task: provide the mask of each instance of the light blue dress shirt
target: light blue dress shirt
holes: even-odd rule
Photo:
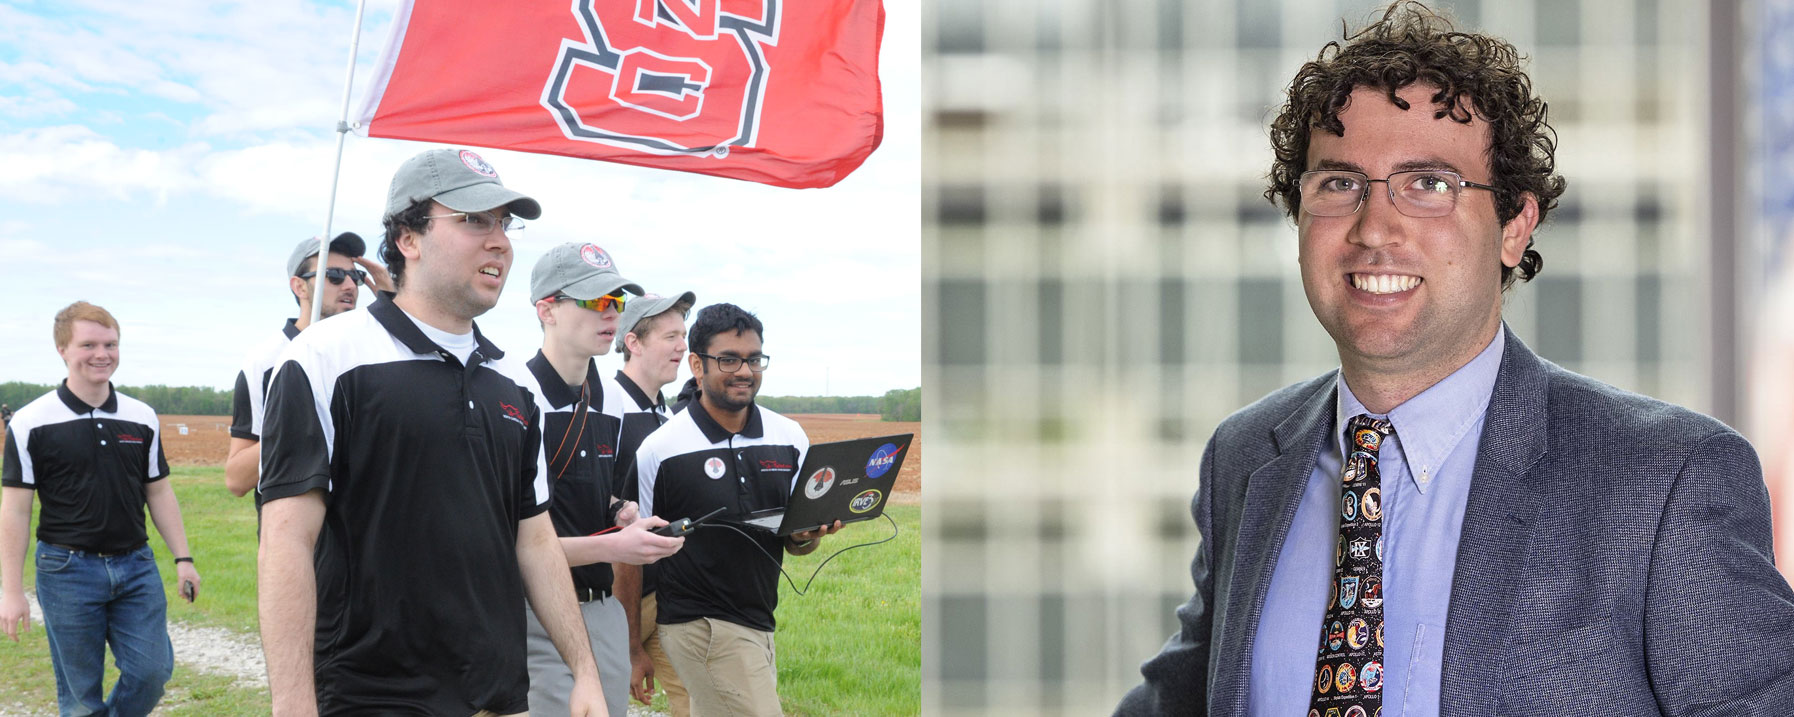
[[[1442,643],[1463,518],[1481,432],[1505,344],[1499,330],[1490,344],[1465,366],[1387,414],[1395,432],[1379,451],[1384,514],[1384,658],[1383,717],[1427,717],[1439,713]],[[1343,427],[1349,418],[1367,411],[1346,385],[1342,374],[1337,383],[1336,415],[1329,450],[1323,450],[1311,474],[1273,573],[1251,657],[1249,712],[1253,717],[1305,717],[1308,713],[1338,537],[1342,486],[1339,479],[1345,451]]]

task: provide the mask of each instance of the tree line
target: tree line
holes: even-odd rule
[[[783,414],[878,414],[886,421],[921,421],[920,387],[912,389],[901,389],[889,391],[881,396],[762,396],[755,399],[758,404]]]
[[[232,391],[207,387],[174,387],[162,385],[144,386],[117,386],[117,390],[146,403],[159,413],[171,415],[201,415],[222,416],[231,414]],[[15,411],[24,405],[55,389],[56,385],[35,384],[15,381],[0,383],[0,401]]]

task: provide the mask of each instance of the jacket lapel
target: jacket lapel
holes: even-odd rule
[[[1524,586],[1528,558],[1540,504],[1540,477],[1528,473],[1547,450],[1547,365],[1504,326],[1506,347],[1486,416],[1465,510],[1443,645],[1440,706],[1442,714],[1495,714],[1499,708],[1503,667],[1516,609],[1515,601]]]
[[[1278,455],[1251,474],[1241,508],[1225,614],[1218,655],[1237,656],[1213,671],[1211,715],[1245,714],[1251,651],[1274,569],[1307,483],[1331,425],[1337,375],[1318,382],[1319,386],[1299,408],[1272,432]]]

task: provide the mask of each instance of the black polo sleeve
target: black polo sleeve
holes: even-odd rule
[[[551,505],[551,488],[545,468],[546,460],[541,433],[541,423],[542,415],[533,396],[527,394],[522,405],[528,407],[529,417],[519,461],[519,519],[526,519],[547,511]]]
[[[264,419],[265,439],[262,446],[262,474],[258,490],[264,502],[299,495],[314,489],[330,490],[330,447],[327,437],[331,428],[323,424],[328,418],[328,408],[321,408],[314,395],[312,383],[304,367],[290,359],[277,370],[269,386]]]
[[[231,437],[259,441],[259,436],[254,432],[252,407],[250,394],[251,388],[245,371],[239,371],[233,391],[232,410],[233,420],[229,430]]]
[[[21,430],[15,426],[6,431],[4,447],[4,467],[0,471],[0,486],[30,488],[35,488],[32,482],[27,480],[30,476],[30,464],[23,460],[24,452],[20,446],[21,441],[19,437]]]

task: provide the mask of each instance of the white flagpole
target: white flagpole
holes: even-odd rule
[[[353,73],[355,68],[366,0],[358,0],[355,20],[345,78],[341,113],[336,128],[337,136],[335,160],[332,171],[327,214],[323,232],[319,237],[320,246],[316,261],[310,323],[320,321],[322,300],[329,246],[332,236],[332,224],[339,180],[342,157],[346,136],[350,130],[348,119],[352,90]]]

